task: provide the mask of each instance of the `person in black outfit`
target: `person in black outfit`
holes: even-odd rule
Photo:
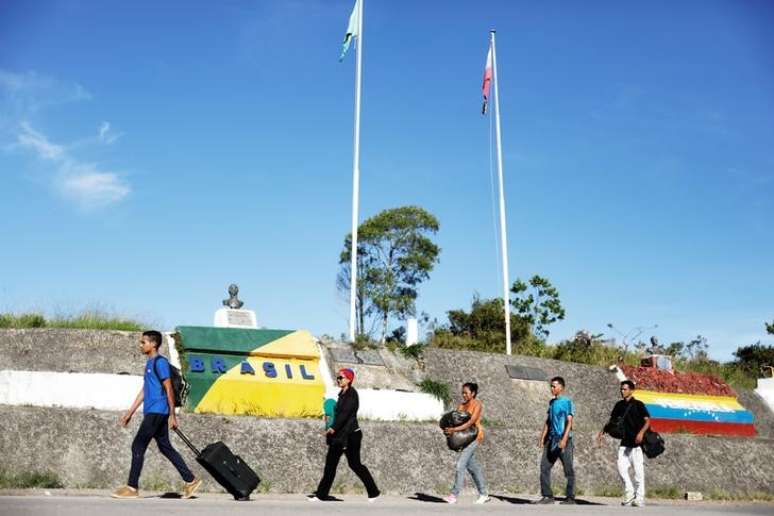
[[[618,401],[614,407],[610,417],[611,422],[622,417],[622,436],[618,452],[618,459],[617,463],[619,474],[625,485],[625,494],[622,505],[640,507],[644,506],[645,485],[643,452],[641,447],[644,437],[650,426],[650,415],[644,403],[634,398],[635,384],[629,380],[621,381],[620,389],[622,400]],[[630,466],[634,468],[634,483],[632,483],[629,473]],[[604,429],[596,436],[599,444],[604,434]]]
[[[358,476],[365,486],[368,496],[368,501],[373,503],[381,494],[367,467],[361,463],[360,454],[362,435],[357,419],[357,413],[359,406],[359,398],[357,392],[351,385],[354,379],[354,371],[348,368],[339,370],[336,379],[338,384],[341,388],[335,410],[333,426],[326,431],[326,436],[328,443],[328,449],[323,476],[314,495],[308,497],[309,501],[318,501],[330,499],[329,492],[335,478],[337,467],[342,454],[346,455],[349,467]]]

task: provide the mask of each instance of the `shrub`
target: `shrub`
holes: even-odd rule
[[[449,384],[426,378],[419,385],[421,392],[427,393],[432,395],[443,402],[446,407],[451,401],[451,390]]]

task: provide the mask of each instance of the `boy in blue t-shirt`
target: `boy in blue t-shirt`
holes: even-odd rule
[[[185,482],[182,498],[190,498],[202,483],[201,479],[195,478],[179,454],[172,446],[169,440],[169,427],[176,429],[178,425],[174,409],[174,394],[170,377],[170,366],[167,358],[157,352],[163,340],[160,332],[153,330],[142,333],[140,341],[140,351],[148,357],[145,367],[143,387],[129,409],[120,417],[120,424],[126,427],[137,409],[143,403],[143,419],[132,445],[132,460],[128,484],[114,491],[111,496],[115,498],[139,498],[138,483],[144,460],[144,455],[151,440],[155,439],[161,452],[176,468]]]
[[[540,481],[542,498],[536,503],[543,504],[553,504],[554,500],[550,484],[551,480],[551,470],[557,459],[561,460],[567,482],[566,499],[561,504],[575,504],[574,493],[574,484],[573,451],[572,428],[575,409],[571,399],[563,395],[566,381],[558,376],[551,379],[550,387],[553,397],[549,403],[546,421],[540,438],[539,447],[543,449],[540,470]]]

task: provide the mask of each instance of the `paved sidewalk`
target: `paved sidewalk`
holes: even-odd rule
[[[732,502],[689,502],[673,500],[651,500],[645,508],[621,508],[618,499],[594,497],[581,497],[579,506],[541,506],[529,504],[537,497],[524,495],[493,496],[491,502],[481,506],[473,504],[474,496],[462,496],[456,505],[445,504],[434,495],[388,496],[381,497],[374,503],[368,503],[364,495],[340,495],[338,501],[311,503],[302,495],[257,495],[250,502],[236,502],[227,495],[206,493],[190,500],[183,500],[169,495],[147,492],[138,500],[116,500],[109,498],[109,491],[93,490],[28,490],[20,491],[0,490],[0,516],[23,515],[48,516],[83,516],[87,514],[97,514],[101,516],[119,516],[156,514],[193,516],[214,515],[227,512],[231,515],[254,515],[260,511],[260,515],[322,514],[351,515],[393,515],[397,516],[455,514],[473,512],[490,515],[533,514],[537,515],[564,514],[598,516],[649,515],[690,516],[725,515],[774,515],[774,503]]]

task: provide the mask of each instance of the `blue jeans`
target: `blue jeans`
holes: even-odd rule
[[[172,446],[169,440],[168,429],[168,415],[149,413],[144,415],[143,420],[132,444],[132,459],[128,483],[130,487],[137,489],[140,475],[143,466],[145,453],[151,440],[155,439],[160,451],[174,466],[185,482],[190,482],[194,480],[194,476],[180,455]]]
[[[480,466],[473,455],[478,446],[478,441],[475,441],[463,449],[460,453],[456,466],[456,471],[455,482],[451,492],[454,496],[458,496],[464,484],[464,479],[466,470],[470,473],[480,496],[488,496],[486,483],[483,477]]]

